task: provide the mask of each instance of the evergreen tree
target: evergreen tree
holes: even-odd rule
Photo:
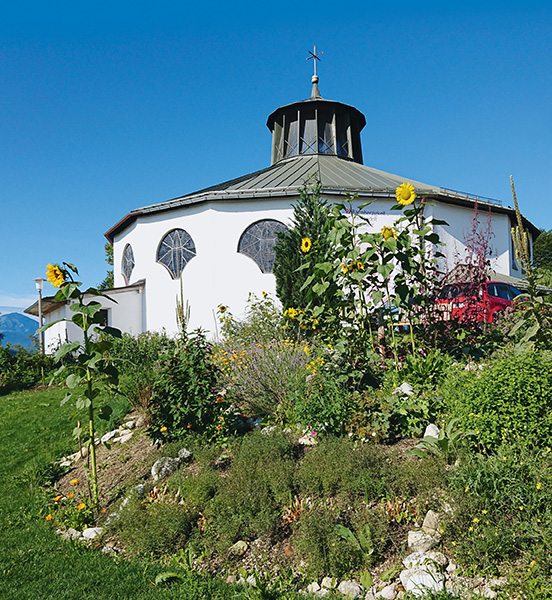
[[[114,284],[114,272],[112,268],[107,270],[105,279],[99,284],[98,289],[100,290],[104,290],[112,288]],[[105,259],[108,265],[113,266],[114,262],[113,253],[113,247],[110,242],[106,242],[104,247],[106,256]]]
[[[552,231],[541,230],[541,231],[534,243],[533,250],[533,263],[536,268],[548,271],[552,271]]]
[[[324,259],[328,246],[327,236],[329,227],[328,220],[330,209],[324,200],[320,198],[321,183],[317,180],[311,184],[307,182],[300,191],[300,197],[294,208],[294,215],[292,221],[292,226],[287,232],[278,234],[278,241],[275,247],[275,259],[274,272],[276,279],[276,293],[284,308],[306,309],[309,293],[300,290],[310,274],[309,265],[313,265]],[[310,240],[307,252],[304,240]]]

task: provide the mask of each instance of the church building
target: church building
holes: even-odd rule
[[[515,211],[496,201],[437,187],[363,165],[361,133],[366,124],[365,116],[353,106],[321,98],[315,71],[310,98],[277,108],[268,116],[267,125],[272,134],[271,164],[266,168],[208,188],[134,210],[126,215],[105,234],[114,249],[114,289],[107,291],[118,303],[102,299],[108,324],[135,335],[148,330],[175,334],[178,329],[176,314],[177,301],[181,296],[190,308],[189,330],[201,327],[212,335],[216,332],[218,305],[226,305],[237,318],[243,313],[249,294],[275,294],[274,249],[278,233],[288,226],[301,188],[318,180],[321,185],[321,197],[330,203],[355,195],[357,205],[370,204],[362,211],[369,219],[371,231],[380,231],[383,226],[392,226],[398,215],[389,209],[396,203],[395,189],[404,182],[413,184],[418,197],[426,197],[425,220],[444,220],[450,225],[433,227],[445,244],[444,250],[449,268],[465,250],[465,233],[470,230],[476,204],[482,222],[489,217],[493,235],[491,269],[507,278],[522,276],[513,253],[510,231],[515,221]],[[71,323],[61,323],[46,331],[46,349],[78,336]],[[68,307],[44,299],[45,323],[70,315]],[[536,237],[537,229],[527,221],[527,229]]]

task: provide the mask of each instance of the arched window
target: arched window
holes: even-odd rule
[[[238,244],[238,252],[247,256],[254,260],[263,273],[272,273],[275,256],[274,247],[277,241],[277,233],[287,231],[286,225],[274,219],[266,219],[254,223],[247,228],[242,234]]]
[[[167,269],[173,279],[177,279],[181,274],[186,265],[196,254],[196,249],[192,238],[184,229],[174,229],[165,235],[160,244],[157,251],[157,262],[163,264]]]
[[[122,258],[121,271],[126,284],[127,286],[131,280],[131,276],[135,263],[133,252],[131,245],[127,244],[123,251]]]

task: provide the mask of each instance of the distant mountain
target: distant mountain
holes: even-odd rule
[[[5,346],[7,343],[18,344],[26,348],[30,348],[32,344],[32,339],[28,336],[34,336],[38,326],[38,321],[18,313],[0,314],[0,333],[3,336],[0,343]]]

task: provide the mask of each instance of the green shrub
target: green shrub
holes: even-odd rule
[[[285,338],[278,338],[237,347],[223,345],[215,355],[215,359],[224,376],[228,391],[228,397],[250,415],[255,416],[270,417],[277,422],[285,422],[292,414],[292,407],[298,390],[302,385],[308,372],[306,368],[308,361],[308,345],[304,342],[298,342]]]
[[[411,396],[399,393],[389,393],[382,389],[375,392],[366,391],[360,395],[352,416],[351,430],[359,437],[391,442],[407,437],[420,437],[428,424],[437,420],[441,412],[441,399],[433,392],[427,392],[416,393]]]
[[[162,361],[176,350],[176,342],[164,333],[152,332],[145,332],[135,337],[125,333],[120,339],[115,340],[111,352],[112,358],[117,366],[120,378],[118,391],[127,398],[133,407],[144,411],[148,409],[153,392],[154,385],[158,379]]]
[[[441,382],[445,375],[447,370],[451,363],[450,357],[439,350],[433,350],[424,355],[415,355],[409,354],[406,358],[400,376],[418,389],[426,389],[431,390],[436,388]]]
[[[357,497],[363,497],[367,503],[384,495],[388,470],[388,464],[382,451],[371,444],[354,443],[350,438],[328,436],[319,438],[319,443],[315,446],[306,450],[304,458],[298,468],[296,477],[299,488],[302,494],[322,498],[343,494],[350,498]]]
[[[116,524],[121,539],[127,544],[131,553],[137,554],[158,556],[167,553],[173,553],[179,548],[184,547],[189,538],[194,524],[197,520],[197,514],[188,507],[177,504],[170,504],[165,502],[143,503],[134,497],[121,511],[119,519]]]
[[[307,574],[311,577],[316,579],[329,574],[333,577],[340,578],[361,566],[363,559],[362,550],[349,540],[340,535],[335,526],[340,524],[338,514],[324,501],[319,501],[301,517],[294,535],[294,543],[300,555],[306,563]]]
[[[460,430],[474,430],[481,446],[488,450],[496,449],[503,442],[510,443],[522,439],[530,439],[535,446],[542,448],[548,447],[552,438],[552,355],[544,350],[520,355],[513,355],[484,365],[480,373],[456,373],[444,385],[444,398],[451,416],[458,417]]]
[[[0,345],[0,396],[18,390],[27,389],[42,381],[46,381],[54,368],[55,364],[53,357],[49,355],[44,355],[39,353],[34,350],[29,350],[17,345],[8,344],[5,346]]]
[[[285,434],[276,431],[269,433],[255,431],[234,443],[231,449],[234,456],[233,462],[221,482],[217,494],[208,508],[208,514],[214,530],[209,536],[219,551],[224,552],[239,539],[252,539],[261,535],[274,535],[282,522],[282,508],[291,501],[293,490],[293,476],[295,465],[293,458],[293,444]]]
[[[225,419],[224,412],[227,407],[223,399],[218,393],[218,369],[211,360],[211,347],[202,332],[198,331],[181,342],[175,351],[164,360],[159,372],[159,376],[155,383],[149,409],[150,423],[148,434],[155,440],[175,440],[183,437],[189,432],[204,433],[211,437],[224,430]]]
[[[295,406],[295,420],[305,426],[309,426],[316,430],[334,434],[340,434],[344,433],[349,422],[351,414],[356,404],[356,395],[352,393],[341,385],[332,374],[322,369],[316,369],[316,358],[306,365],[310,368],[311,374],[301,387],[301,392],[298,396]]]
[[[232,347],[249,346],[256,343],[265,343],[273,339],[280,339],[283,334],[283,320],[281,310],[277,303],[264,291],[260,299],[254,294],[249,294],[248,300],[245,310],[245,317],[238,321],[225,305],[219,305],[219,318],[221,326],[224,347]]]
[[[451,488],[455,503],[454,520],[447,529],[447,536],[454,541],[454,545],[464,564],[483,571],[497,573],[499,567],[505,560],[518,558],[524,555],[534,560],[549,553],[552,540],[552,464],[550,452],[545,452],[545,457],[533,449],[529,450],[516,445],[504,444],[491,457],[478,454],[465,458],[459,466],[450,473]],[[548,558],[543,562],[550,570]]]

